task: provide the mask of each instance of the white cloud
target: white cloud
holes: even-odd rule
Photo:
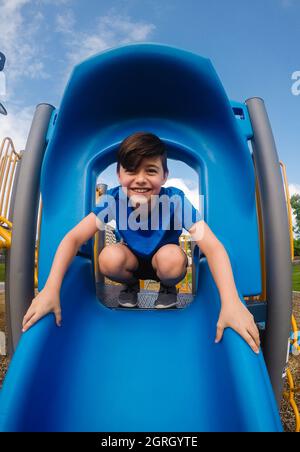
[[[201,206],[199,193],[198,188],[191,189],[186,185],[185,180],[178,178],[171,178],[167,180],[167,182],[163,185],[166,187],[173,186],[183,191],[192,204],[193,204],[198,210],[200,205]]]
[[[74,26],[76,21],[75,18],[73,11],[69,9],[62,14],[57,14],[55,19],[56,27],[55,25],[55,30],[56,32],[65,33],[72,33],[74,30]]]
[[[68,4],[74,0],[36,0],[36,3],[39,4],[47,4],[60,6]]]
[[[61,39],[63,58],[65,65],[65,75],[58,78],[61,84],[60,91],[64,89],[68,78],[74,66],[90,56],[112,47],[126,43],[147,40],[155,28],[153,24],[142,21],[135,21],[127,15],[118,15],[112,7],[107,14],[97,18],[87,29],[80,29],[81,23],[76,23],[76,18],[73,11],[70,7],[71,0],[0,0],[0,22],[1,38],[0,49],[7,57],[5,69],[6,83],[6,95],[0,97],[8,111],[8,116],[0,116],[0,139],[9,136],[13,139],[18,150],[23,149],[25,145],[34,111],[34,106],[20,107],[22,99],[20,96],[24,87],[24,79],[45,79],[49,77],[44,64],[46,58],[52,57],[46,51],[45,46],[50,38],[46,36],[49,17],[45,17],[43,7],[47,5],[64,8],[56,15],[52,30]],[[18,107],[16,99],[20,100]]]
[[[30,0],[0,0],[0,26],[1,34],[0,49],[6,56],[6,62],[4,74],[6,81],[6,92],[0,97],[8,111],[8,116],[0,116],[0,141],[8,135],[13,141],[17,151],[24,150],[34,111],[34,106],[22,106],[22,99],[18,98],[24,89],[23,83],[26,78],[34,80],[41,78],[48,78],[40,53],[42,48],[37,36],[44,21],[44,16],[40,11],[31,7],[33,2]]]
[[[10,108],[8,116],[0,116],[0,140],[8,136],[13,140],[15,147],[16,151],[23,150],[25,147],[35,108],[34,106],[30,106],[20,109]]]
[[[290,196],[294,195],[295,194],[299,194],[300,196],[300,185],[298,184],[289,184],[289,192]]]
[[[8,116],[0,116],[0,140],[7,136],[11,137],[15,145],[16,151],[24,150],[35,107],[33,106],[22,106],[22,94],[26,88],[24,83],[26,78],[34,80],[42,78],[48,78],[48,74],[45,71],[41,53],[42,47],[40,43],[41,39],[36,39],[44,21],[44,16],[37,8],[33,8],[32,5],[36,6],[37,0],[0,0],[0,26],[1,34],[0,49],[6,56],[6,62],[4,74],[6,81],[6,92],[0,97],[8,111]]]
[[[92,33],[73,31],[72,39],[68,44],[70,49],[68,53],[69,61],[73,66],[92,55],[112,47],[126,43],[146,40],[154,29],[156,27],[152,24],[147,24],[140,22],[134,22],[128,17],[109,15],[98,18],[96,30]]]
[[[44,21],[44,17],[41,12],[28,9],[31,4],[30,0],[0,0],[0,19],[1,41],[1,51],[5,54],[7,58],[5,70],[7,79],[7,98],[11,98],[15,81],[26,77],[34,79],[43,78],[48,78],[48,75],[41,60],[42,48],[40,40],[36,39],[39,31]],[[26,6],[29,18],[25,21],[24,10]]]
[[[56,17],[56,30],[62,34],[63,38],[63,44],[66,49],[66,67],[65,74],[60,81],[64,87],[74,66],[91,56],[113,47],[128,43],[148,40],[155,29],[155,25],[144,21],[134,21],[129,16],[116,14],[112,8],[107,14],[100,17],[95,21],[95,25],[89,27],[89,31],[80,30],[73,13],[70,9],[65,11],[64,15],[58,14]]]

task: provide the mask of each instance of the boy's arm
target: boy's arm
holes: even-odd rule
[[[55,314],[57,326],[60,326],[61,322],[60,297],[60,290],[64,276],[70,264],[81,245],[91,238],[98,231],[97,223],[97,219],[94,213],[90,213],[72,229],[66,234],[60,243],[55,254],[48,278],[44,287],[33,300],[23,319],[22,330],[24,332],[45,315],[51,311]]]
[[[220,293],[221,305],[221,310],[217,326],[216,343],[221,340],[225,327],[231,327],[241,335],[255,352],[258,353],[260,343],[258,330],[254,321],[254,318],[240,299],[235,284],[232,269],[228,255],[224,247],[204,221],[198,221],[188,230],[192,237],[205,255],[211,272]]]
[[[87,241],[97,232],[96,217],[93,213],[90,213],[72,229],[66,234],[57,249],[47,281],[45,286],[54,288],[59,291],[65,274],[71,262],[77,253],[81,245]]]

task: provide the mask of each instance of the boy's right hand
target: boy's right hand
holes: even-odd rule
[[[55,316],[57,326],[61,326],[61,314],[60,299],[59,294],[57,290],[51,289],[45,286],[38,294],[33,300],[25,315],[23,319],[22,326],[22,332],[26,331],[35,323],[42,317],[49,313],[49,312],[53,312]]]

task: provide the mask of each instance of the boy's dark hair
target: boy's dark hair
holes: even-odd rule
[[[117,156],[117,172],[119,173],[121,164],[126,169],[130,171],[135,171],[139,166],[144,158],[156,157],[160,156],[164,173],[168,172],[167,161],[167,152],[164,143],[154,134],[146,132],[136,132],[123,140],[119,148]]]

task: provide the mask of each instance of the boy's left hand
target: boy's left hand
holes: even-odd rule
[[[259,354],[259,350],[260,342],[259,333],[256,325],[254,321],[254,318],[245,305],[238,298],[233,301],[222,303],[222,307],[220,313],[217,325],[217,332],[215,342],[218,343],[222,339],[223,333],[225,328],[230,327],[243,337],[255,353]]]

